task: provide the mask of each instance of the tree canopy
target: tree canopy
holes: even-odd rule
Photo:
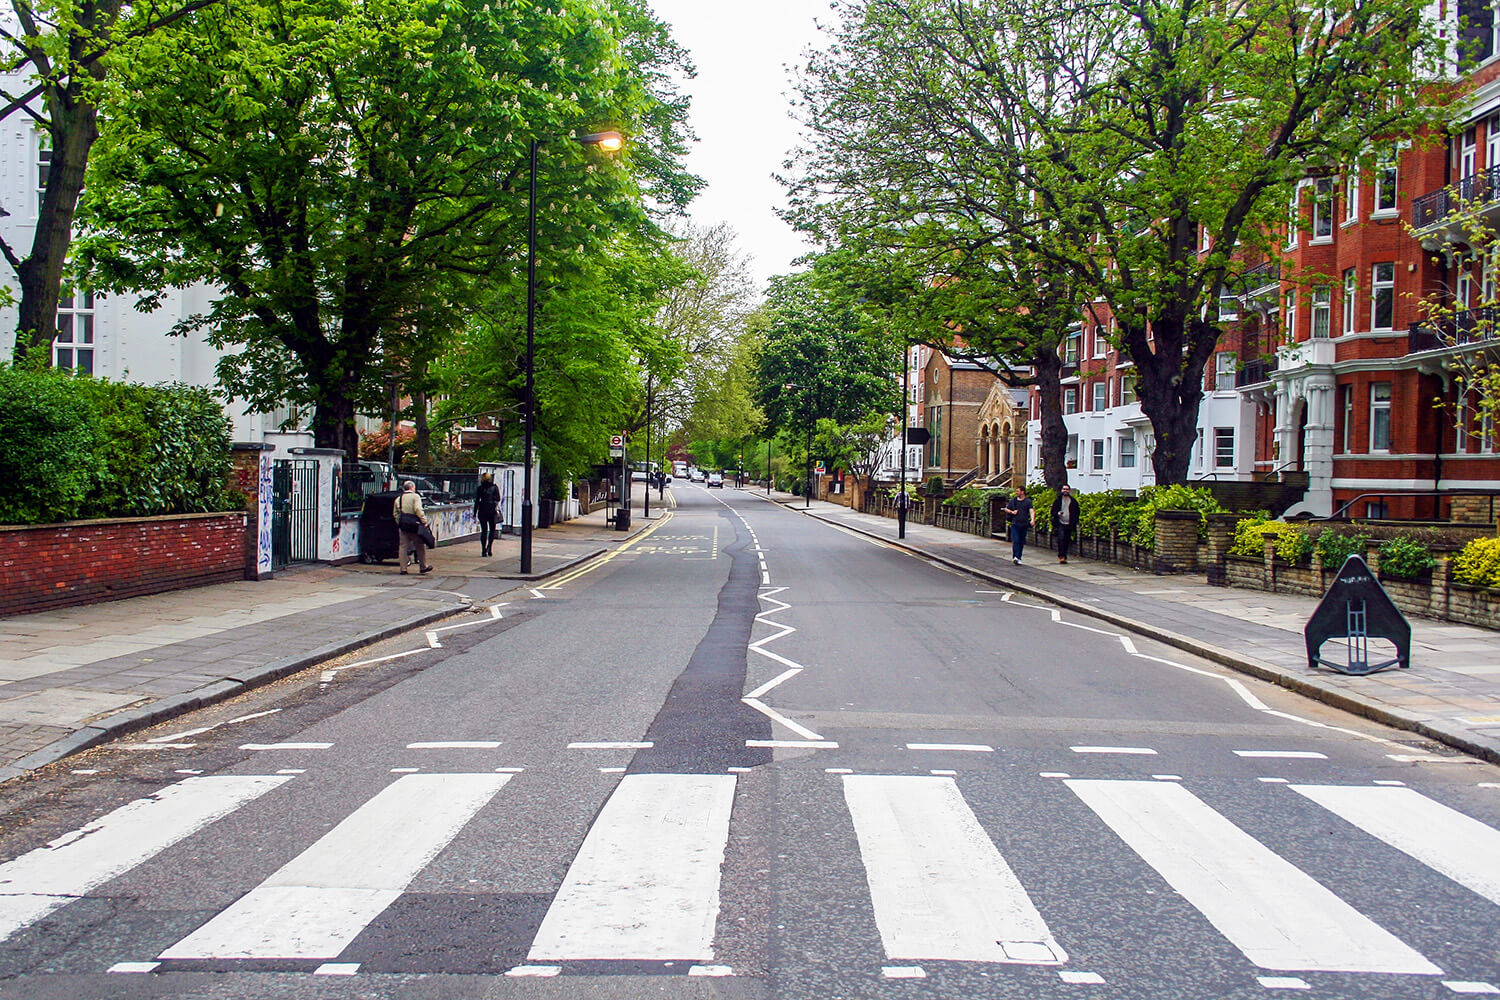
[[[523,286],[530,143],[539,140],[538,253],[555,281],[570,273],[604,274],[621,246],[644,248],[661,240],[645,204],[669,210],[684,203],[699,183],[679,167],[686,137],[686,100],[673,89],[670,75],[688,69],[682,52],[639,0],[467,4],[452,0],[293,0],[216,6],[178,30],[159,32],[121,74],[121,108],[102,133],[86,208],[93,233],[86,246],[96,288],[148,291],[144,305],[156,305],[161,290],[202,281],[221,289],[207,314],[185,318],[180,328],[206,327],[214,345],[234,349],[220,364],[220,382],[255,408],[267,411],[287,401],[312,408],[317,443],[354,452],[353,415],[360,409],[382,410],[394,353],[437,356],[439,346],[419,339],[452,337],[476,310]],[[571,137],[607,128],[621,130],[628,145],[613,159],[581,146]]]
[[[1181,482],[1187,474],[1206,364],[1219,341],[1218,298],[1227,281],[1273,252],[1293,185],[1303,178],[1367,161],[1392,137],[1409,137],[1442,120],[1443,89],[1432,86],[1442,49],[1420,6],[1404,0],[1269,0],[1110,0],[1081,6],[1068,0],[837,0],[833,44],[812,54],[802,81],[800,111],[810,140],[793,165],[791,218],[831,247],[856,238],[926,250],[927,279],[939,286],[952,275],[944,250],[961,264],[981,253],[998,263],[1020,251],[1019,280],[1040,281],[1113,316],[1119,346],[1136,368],[1141,406],[1154,425],[1156,481]]]

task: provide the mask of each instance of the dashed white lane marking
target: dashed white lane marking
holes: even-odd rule
[[[1463,994],[1500,994],[1500,988],[1488,982],[1480,981],[1443,981],[1441,984],[1453,992]]]
[[[1033,965],[1060,965],[1067,959],[1020,882],[987,835],[951,777],[851,775],[841,779],[866,873],[875,919],[887,958],[993,962]]]
[[[547,978],[554,977],[560,974],[562,967],[553,965],[528,965],[515,966],[504,974],[510,977],[528,977]]]
[[[1267,759],[1311,759],[1324,760],[1328,759],[1326,755],[1320,752],[1313,751],[1275,750],[1233,750],[1234,755],[1244,758]]]
[[[306,773],[306,769],[302,768],[290,768],[286,769],[279,769],[276,773],[279,775],[294,775]]]
[[[1045,778],[1065,779],[1070,777],[1070,773],[1065,772],[1046,771],[1048,772],[1040,772],[1039,776]]]
[[[1405,786],[1406,782],[1394,779],[1376,779],[1373,783],[1378,786]]]
[[[413,655],[430,651],[431,646],[425,646],[414,649],[348,664],[333,667],[323,671],[320,676],[320,684],[326,686],[341,672],[373,665],[398,659]]]
[[[494,749],[501,746],[500,741],[430,741],[428,742],[418,742],[407,744],[406,749]]]
[[[816,740],[746,740],[746,748],[825,749],[836,749],[840,746],[836,741]]]
[[[203,774],[203,770],[199,769],[176,769],[173,773],[187,775],[191,776]]]
[[[1073,780],[1066,784],[1121,839],[1254,964],[1268,970],[1438,975],[1442,970],[1291,863],[1234,824],[1179,783],[1132,780]]]
[[[690,960],[712,962],[714,929],[720,909],[720,879],[737,779],[734,775],[639,774],[623,777],[592,824],[534,938],[527,960]]]
[[[688,976],[715,977],[724,977],[733,976],[733,967],[722,965],[694,965],[689,968]]]
[[[990,753],[994,753],[994,748],[988,745],[978,744],[913,743],[906,743],[906,749],[916,751],[944,751]]]
[[[837,775],[852,774],[853,770],[849,768],[835,767],[824,768],[825,773]]]
[[[926,971],[920,966],[888,966],[882,968],[882,977],[888,979],[919,979],[926,978]]]
[[[396,779],[348,816],[324,836],[244,896],[157,957],[161,959],[335,959],[373,919],[401,896],[414,877],[450,843],[460,830],[511,778],[505,774],[410,774]]]
[[[1105,985],[1105,979],[1098,973],[1084,971],[1060,970],[1059,975],[1062,982],[1077,985]]]
[[[210,776],[186,778],[147,797],[135,800],[42,847],[37,848],[0,867],[0,940],[147,860],[254,799],[291,779],[272,776]]]
[[[602,774],[618,774],[625,773],[626,768],[622,767],[601,767],[597,770]]]
[[[1263,783],[1284,784],[1288,783],[1288,779],[1281,777],[1258,777],[1257,780]]]
[[[334,745],[330,742],[288,742],[284,743],[259,744],[253,743],[240,745],[239,749],[250,751],[315,750],[326,750]]]
[[[140,974],[149,973],[159,967],[160,962],[119,962],[109,967],[106,971],[110,973],[131,974]]]
[[[1256,978],[1260,985],[1268,989],[1286,989],[1307,990],[1311,988],[1310,984],[1298,977],[1261,976]]]
[[[116,749],[132,751],[188,749],[195,748],[198,744],[191,742],[186,743],[158,743],[124,744],[117,745]]]
[[[1296,784],[1292,789],[1371,835],[1495,903],[1500,903],[1500,832],[1495,829],[1407,787],[1369,787]]]
[[[600,741],[598,742],[577,742],[568,744],[568,749],[579,750],[621,750],[650,749],[654,747],[654,741]]]
[[[532,587],[529,592],[533,595],[533,599],[544,599],[548,596],[540,590]]]
[[[1387,758],[1393,761],[1401,763],[1454,764],[1472,765],[1485,763],[1477,758],[1459,756],[1444,756],[1425,754],[1386,754]]]
[[[1171,774],[1153,774],[1151,779],[1159,781],[1182,781],[1183,779],[1181,775]]]
[[[1073,753],[1084,754],[1148,755],[1157,755],[1157,751],[1151,748],[1141,747],[1106,746],[1073,746],[1069,748]]]
[[[352,976],[357,974],[361,963],[324,963],[314,970],[314,975],[337,976]]]
[[[957,776],[958,771],[950,769],[932,769],[928,773],[933,776],[948,777],[953,777]]]

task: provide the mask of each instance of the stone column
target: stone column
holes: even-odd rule
[[[244,498],[246,515],[245,548],[245,580],[269,580],[272,576],[271,524],[273,444],[236,442],[232,445],[231,454],[234,484]]]
[[[1158,510],[1155,516],[1155,542],[1152,560],[1152,572],[1159,574],[1194,572],[1197,566],[1199,512],[1190,510]]]
[[[1207,583],[1216,586],[1228,586],[1227,573],[1227,557],[1231,543],[1234,525],[1239,521],[1240,515],[1233,513],[1213,513],[1207,515],[1208,526],[1206,559]]]
[[[1270,592],[1276,592],[1275,560],[1276,554],[1276,543],[1280,533],[1274,531],[1262,531],[1264,567],[1263,572],[1263,588]]]

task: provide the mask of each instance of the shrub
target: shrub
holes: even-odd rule
[[[1380,548],[1380,571],[1385,576],[1402,580],[1416,579],[1429,572],[1435,567],[1437,561],[1423,545],[1409,538],[1398,536],[1383,543]]]
[[[962,489],[943,501],[944,505],[949,506],[972,508],[979,508],[984,506],[992,495],[1000,491],[992,490],[982,487],[969,486]]]
[[[1291,565],[1304,565],[1308,561],[1315,546],[1312,538],[1298,525],[1271,520],[1268,512],[1262,511],[1236,522],[1229,551],[1233,554],[1255,558],[1264,558],[1264,537],[1267,532],[1275,534],[1275,551],[1277,556]]]
[[[242,501],[228,490],[230,431],[220,405],[207,390],[183,385],[138,386],[44,370],[36,371],[0,366],[0,466],[8,471],[0,487],[0,522],[43,523],[80,518],[143,516],[241,509]]]
[[[1196,510],[1199,514],[1198,530],[1200,539],[1206,537],[1207,525],[1204,515],[1224,511],[1207,488],[1193,488],[1178,483],[1167,486],[1148,486],[1141,490],[1133,526],[1132,539],[1137,544],[1147,548],[1154,548],[1155,514],[1157,510]]]
[[[1455,558],[1453,567],[1455,580],[1472,586],[1500,588],[1500,538],[1483,538],[1469,541]]]
[[[944,478],[939,475],[934,475],[929,478],[926,488],[927,495],[932,496],[941,496],[945,493],[946,486]]]
[[[1330,530],[1325,530],[1317,536],[1316,548],[1323,568],[1338,569],[1349,555],[1357,554],[1361,556],[1365,555],[1368,538],[1362,535],[1346,535]]]

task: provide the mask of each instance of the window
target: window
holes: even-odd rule
[[[1331,314],[1331,287],[1326,285],[1314,286],[1311,292],[1311,337],[1316,338],[1330,338]]]
[[[1372,269],[1371,308],[1371,330],[1391,330],[1394,317],[1394,299],[1395,266],[1393,262],[1373,264]]]
[[[1233,390],[1235,387],[1237,358],[1233,352],[1222,352],[1215,355],[1215,376],[1214,389],[1220,391]]]
[[[1078,412],[1078,396],[1076,387],[1066,387],[1063,391],[1063,413],[1070,414]]]
[[[1204,436],[1204,431],[1200,426],[1197,430],[1192,452],[1194,465],[1201,468],[1204,462],[1204,450],[1203,446]]]
[[[1092,390],[1091,411],[1101,411],[1107,408],[1107,385],[1103,379],[1092,382]]]
[[[1455,300],[1454,305],[1456,309],[1461,310],[1469,308],[1473,300],[1473,276],[1467,271],[1463,271],[1458,278],[1455,293]]]
[[[1067,444],[1066,455],[1066,465],[1070,468],[1076,468],[1078,463],[1078,439],[1076,435],[1069,435]]]
[[[1490,116],[1486,123],[1486,151],[1485,166],[1488,168],[1500,166],[1500,114]]]
[[[1235,436],[1233,428],[1214,428],[1214,465],[1215,469],[1233,468],[1235,464]]]
[[[1300,200],[1302,186],[1298,185],[1293,192],[1288,209],[1286,247],[1291,248],[1298,246],[1301,221]]]
[[[1091,442],[1091,471],[1096,472],[1100,472],[1104,471],[1106,462],[1106,439],[1096,439]]]
[[[1389,452],[1391,444],[1391,382],[1377,382],[1370,385],[1370,431],[1369,452]]]
[[[1096,359],[1105,358],[1108,342],[1103,327],[1096,326],[1093,331],[1092,357]]]
[[[1495,430],[1493,413],[1487,408],[1480,412],[1478,421],[1479,451],[1483,454],[1493,454],[1495,449]]]
[[[1343,277],[1343,320],[1341,333],[1346,335],[1355,332],[1356,301],[1357,295],[1357,278],[1355,269],[1351,268],[1345,271]]]
[[[1239,318],[1239,300],[1235,295],[1221,294],[1219,301],[1219,311],[1218,316],[1221,321],[1231,321]]]
[[[1072,331],[1065,340],[1063,361],[1065,365],[1075,365],[1079,362],[1080,351],[1081,331]]]
[[[1377,501],[1367,501],[1366,506],[1365,518],[1375,520],[1383,520],[1388,518],[1388,506],[1387,502],[1383,500]]]
[[[57,316],[57,334],[53,344],[53,364],[58,369],[71,370],[90,375],[94,373],[94,296],[90,291],[79,294],[66,294],[59,302]]]
[[[1133,404],[1137,401],[1136,380],[1134,376],[1123,376],[1120,381],[1121,385],[1121,405],[1129,405]]]
[[[1344,385],[1340,389],[1342,399],[1341,404],[1342,429],[1341,436],[1341,453],[1349,453],[1352,449],[1352,431],[1354,412],[1354,387],[1350,385]]]
[[[1135,440],[1133,435],[1124,435],[1119,437],[1118,452],[1118,464],[1120,468],[1134,468],[1136,464]]]
[[[1343,193],[1345,213],[1344,222],[1349,223],[1357,221],[1359,214],[1359,199],[1360,189],[1358,168],[1351,166],[1344,173],[1344,188]]]
[[[36,163],[36,214],[40,216],[40,210],[49,176],[52,155],[51,140],[49,135],[45,133],[38,133],[38,143]]]
[[[1314,194],[1312,208],[1312,242],[1326,242],[1332,240],[1334,205],[1333,182],[1331,178],[1320,178],[1314,182]]]
[[[1374,214],[1395,214],[1397,206],[1397,166],[1394,156],[1388,155],[1376,163],[1374,174]]]
[[[1292,344],[1296,342],[1296,313],[1297,297],[1295,288],[1286,292],[1284,297],[1283,324],[1285,343]]]
[[[1477,136],[1476,128],[1472,126],[1463,132],[1458,144],[1458,174],[1460,180],[1472,177],[1476,173],[1478,153]]]

